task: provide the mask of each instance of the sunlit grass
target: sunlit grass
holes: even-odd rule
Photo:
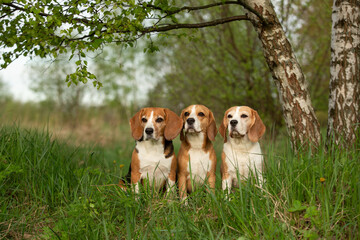
[[[304,153],[294,156],[289,147],[279,151],[268,145],[264,153],[266,159],[265,184],[261,187],[255,184],[254,177],[243,183],[231,193],[230,200],[225,200],[225,195],[219,188],[218,182],[215,194],[206,192],[206,186],[191,194],[187,206],[176,197],[156,194],[146,188],[141,191],[139,201],[130,189],[124,192],[116,185],[122,175],[126,174],[134,144],[132,140],[109,148],[99,147],[77,147],[54,140],[49,133],[23,130],[16,127],[1,127],[0,132],[0,238],[81,239],[235,239],[241,237],[245,239],[283,239],[296,238],[355,239],[359,235],[360,219],[359,143],[356,149],[345,151],[336,150],[330,154],[320,151],[313,155]],[[216,141],[217,156],[221,153],[221,138]],[[179,148],[179,142],[175,141],[175,149]]]

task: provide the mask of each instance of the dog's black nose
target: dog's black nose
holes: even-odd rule
[[[189,118],[186,120],[189,125],[192,125],[195,121],[195,119],[193,118]]]
[[[238,121],[236,120],[231,120],[230,123],[231,126],[235,127],[238,123]]]
[[[145,131],[145,133],[149,135],[153,133],[154,131],[154,129],[152,128],[146,128]]]

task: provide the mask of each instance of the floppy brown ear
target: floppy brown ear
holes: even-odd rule
[[[215,119],[213,114],[210,110],[209,123],[207,130],[207,134],[208,138],[212,141],[214,141],[217,134],[217,131]]]
[[[183,141],[185,140],[185,135],[183,131],[184,129],[184,120],[183,122],[183,126],[180,132],[180,140]],[[180,117],[183,121],[184,117],[184,111],[183,109],[180,115]]]
[[[223,120],[219,128],[219,132],[224,139],[224,143],[228,142],[227,141],[227,137],[226,133],[228,126],[228,124],[226,120],[227,112],[226,112],[224,116]]]
[[[136,140],[140,140],[142,138],[144,129],[143,128],[141,125],[141,124],[140,120],[143,109],[142,109],[134,115],[130,120],[130,125],[132,133],[132,137]]]
[[[169,140],[169,141],[174,139],[179,134],[183,127],[183,120],[172,111],[168,109],[165,108],[166,120],[166,124],[164,132],[164,135],[165,139]]]
[[[266,128],[259,116],[257,112],[258,111],[252,110],[253,115],[255,119],[255,120],[251,127],[250,128],[249,133],[248,131],[248,136],[251,142],[258,142],[258,140],[262,137],[265,132]]]

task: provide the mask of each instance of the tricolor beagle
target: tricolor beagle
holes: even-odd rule
[[[224,191],[227,187],[229,193],[233,185],[238,186],[238,181],[237,177],[239,174],[241,180],[246,179],[252,170],[255,175],[255,170],[258,175],[259,181],[262,184],[262,172],[263,158],[258,140],[262,137],[266,129],[257,112],[249,107],[243,106],[236,106],[227,110],[225,114],[219,130],[220,133],[224,139],[224,143],[222,155],[221,173],[222,179],[222,188]],[[229,140],[227,137],[227,128],[229,135]]]
[[[186,199],[187,193],[192,191],[192,186],[195,186],[199,184],[204,184],[205,179],[209,184],[210,188],[215,189],[216,155],[211,141],[214,141],[217,133],[215,120],[212,112],[206,107],[202,105],[192,105],[182,110],[181,117],[184,122],[184,127],[180,137],[182,143],[181,144],[178,156],[178,182],[181,199]]]
[[[177,163],[172,141],[181,131],[183,124],[182,119],[169,109],[163,108],[143,108],[131,118],[130,123],[133,138],[136,140],[136,146],[132,154],[131,167],[130,166],[131,176],[131,183],[135,185],[135,192],[139,193],[139,182],[144,179],[148,179],[151,186],[158,190],[167,183],[167,189],[175,185]]]

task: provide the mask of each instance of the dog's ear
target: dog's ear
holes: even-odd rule
[[[185,140],[185,135],[183,131],[184,129],[184,110],[182,110],[180,117],[183,121],[183,126],[180,132],[180,140],[183,141]]]
[[[219,128],[219,132],[224,139],[224,143],[228,142],[227,141],[227,133],[226,133],[228,126],[228,122],[226,116],[227,118],[227,112],[229,111],[226,111],[224,115],[223,120]]]
[[[164,132],[164,135],[165,139],[169,140],[169,141],[174,139],[179,134],[183,127],[183,120],[177,115],[172,111],[166,108],[165,107],[166,120],[166,124]]]
[[[248,132],[248,136],[250,141],[253,142],[258,142],[258,140],[262,137],[265,132],[266,128],[259,116],[257,112],[258,111],[252,110],[253,120],[253,122]]]
[[[136,140],[140,140],[143,136],[143,132],[144,130],[141,124],[141,119],[140,119],[143,112],[143,109],[142,109],[134,115],[130,120],[130,125],[132,133],[132,137]]]
[[[207,134],[208,138],[212,141],[214,141],[217,134],[217,131],[215,119],[213,114],[210,110],[209,120],[209,124],[207,130]]]

